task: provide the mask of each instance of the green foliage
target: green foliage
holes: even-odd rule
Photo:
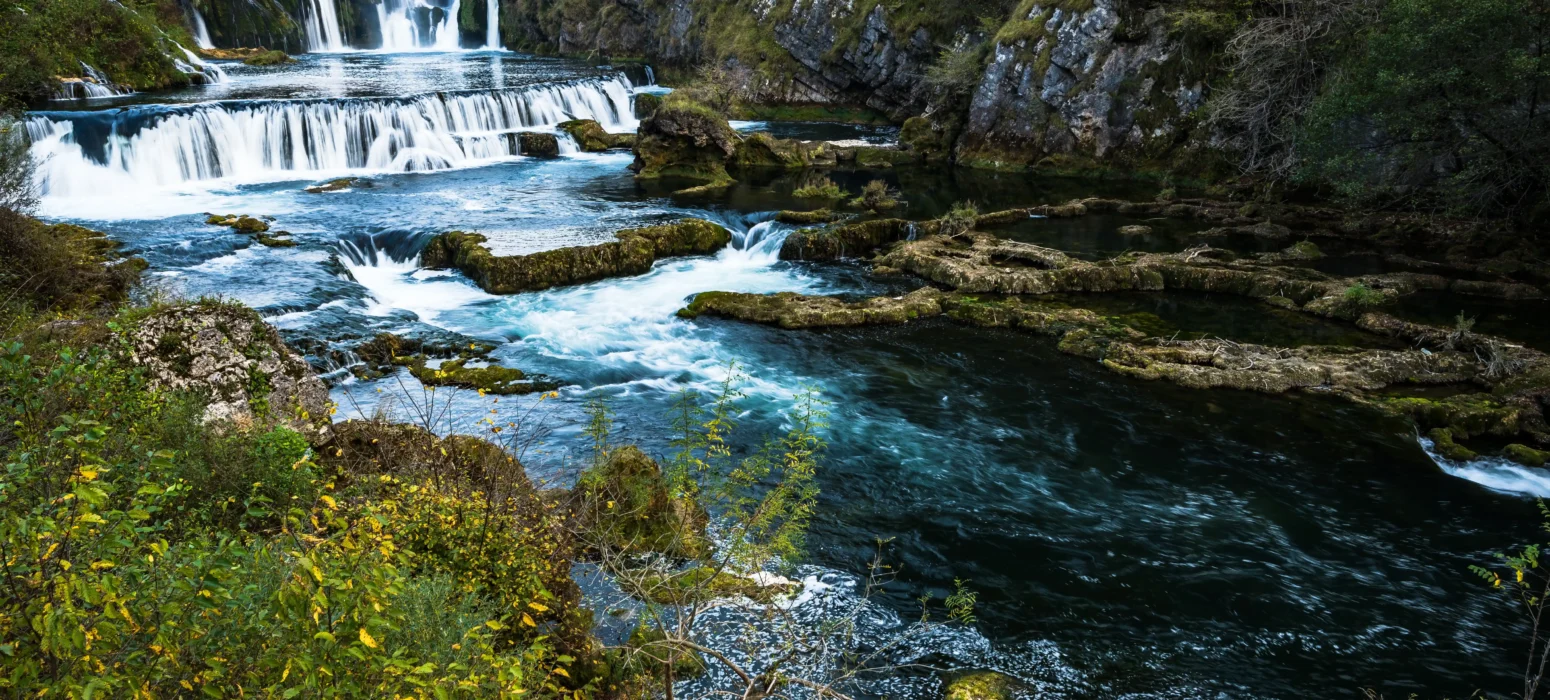
[[[976,620],[974,609],[977,603],[977,593],[966,586],[968,582],[955,579],[954,584],[955,591],[944,600],[949,620],[964,625],[972,625]]]
[[[162,3],[152,0],[116,2],[112,0],[13,0],[0,7],[0,25],[7,29],[0,33],[0,109],[24,105],[45,98],[54,87],[56,76],[82,76],[82,61],[103,71],[116,82],[139,90],[187,85],[188,77],[178,70],[169,54],[173,49],[170,39],[192,47],[186,30],[175,24],[157,26]]]
[[[900,202],[892,196],[886,183],[881,180],[873,180],[864,186],[861,195],[852,201],[852,205],[879,213],[896,208]]]
[[[1358,282],[1345,289],[1342,294],[1343,301],[1350,306],[1357,308],[1369,308],[1379,306],[1385,303],[1386,299],[1382,293]]]
[[[1316,102],[1307,131],[1307,178],[1330,182],[1344,195],[1359,201],[1408,196],[1417,204],[1432,202],[1469,214],[1508,214],[1527,219],[1541,218],[1550,204],[1550,114],[1542,97],[1550,92],[1550,62],[1545,37],[1550,35],[1550,0],[1481,0],[1465,3],[1436,0],[1388,0],[1381,20],[1350,55],[1324,95]]]
[[[950,211],[938,221],[940,234],[949,237],[961,235],[972,230],[976,223],[979,211],[973,202],[959,202],[954,204]]]
[[[574,686],[559,647],[577,642],[563,538],[535,496],[492,499],[455,486],[407,485],[390,478],[358,479],[349,493],[333,493],[332,484],[352,475],[324,473],[303,437],[288,430],[212,432],[201,420],[201,397],[158,394],[125,358],[123,331],[134,317],[126,313],[110,324],[111,335],[89,351],[12,342],[0,354],[0,587],[0,652],[6,659],[0,694],[32,697],[45,690],[72,697],[180,696],[184,695],[300,697],[485,696],[526,692],[557,694]]]
[[[793,196],[806,199],[824,199],[833,200],[845,198],[846,194],[844,190],[826,176],[809,181],[793,191]]]
[[[1485,582],[1513,599],[1530,623],[1527,647],[1527,663],[1523,678],[1524,689],[1520,697],[1527,699],[1535,698],[1543,683],[1547,667],[1545,661],[1550,658],[1550,632],[1543,624],[1545,612],[1550,612],[1550,571],[1541,555],[1543,550],[1539,544],[1529,544],[1515,554],[1496,554],[1500,567],[1508,574],[1505,580],[1499,570],[1473,565],[1468,567],[1471,572]],[[1550,533],[1550,507],[1541,499],[1538,504],[1545,530]]]

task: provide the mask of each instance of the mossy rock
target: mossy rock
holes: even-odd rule
[[[939,292],[929,287],[900,297],[879,297],[857,302],[848,302],[835,297],[809,296],[788,292],[765,295],[727,292],[705,292],[696,295],[690,304],[676,314],[683,318],[697,318],[703,315],[711,315],[776,326],[788,329],[877,325],[897,325],[942,314]]]
[[[420,360],[408,363],[411,373],[424,384],[431,386],[451,386],[477,390],[482,392],[499,395],[514,395],[550,391],[559,387],[560,383],[541,375],[527,375],[522,370],[492,364],[484,367],[467,367],[467,359],[446,360],[437,367],[431,368],[421,355]]]
[[[949,681],[944,690],[943,700],[1011,700],[1014,692],[1021,684],[1007,675],[991,671],[978,671],[959,676]]]
[[[289,232],[278,232],[276,236],[258,235],[255,240],[262,245],[273,248],[288,248],[297,246],[295,241],[289,238]]]
[[[900,145],[919,159],[929,163],[951,160],[956,134],[950,126],[938,123],[928,117],[919,116],[906,119],[900,130]]]
[[[1478,458],[1478,454],[1456,442],[1451,431],[1445,428],[1435,428],[1427,433],[1427,437],[1432,440],[1434,452],[1451,461],[1462,462],[1470,461]]]
[[[783,210],[776,215],[775,221],[796,225],[809,225],[833,222],[838,217],[830,210],[826,208],[809,211],[801,211]]]
[[[495,256],[484,245],[486,238],[479,234],[452,232],[434,237],[422,252],[422,262],[426,267],[459,269],[483,289],[493,294],[509,294],[593,281],[610,277],[645,273],[661,257],[714,253],[729,244],[732,236],[725,228],[704,220],[686,219],[672,224],[619,231],[615,241],[592,246],[572,247],[519,256]]]
[[[643,120],[653,117],[662,104],[662,99],[659,95],[648,93],[640,93],[635,96],[634,105],[636,119]]]
[[[821,165],[831,165],[835,163],[835,155],[827,150],[822,143],[806,143],[799,141],[778,139],[767,133],[760,132],[744,136],[736,145],[728,164],[742,168],[755,167],[797,169]]]
[[[270,66],[297,62],[296,59],[282,51],[276,50],[270,50],[246,58],[242,63],[252,66]]]
[[[1507,445],[1503,452],[1503,456],[1510,460],[1526,466],[1535,467],[1544,467],[1550,460],[1550,451],[1539,450],[1517,443]]]
[[[553,134],[533,132],[520,132],[516,136],[520,153],[525,156],[545,158],[551,158],[559,156],[559,145],[557,137]]]
[[[667,98],[653,115],[641,123],[634,149],[636,160],[631,167],[640,179],[675,177],[714,183],[728,182],[732,180],[726,169],[728,160],[734,155],[741,140],[728,124],[724,116],[690,98],[674,93]]]
[[[1310,261],[1321,259],[1325,256],[1321,249],[1311,241],[1304,240],[1296,243],[1282,251],[1282,255],[1291,260]]]
[[[826,261],[866,255],[889,243],[903,240],[934,231],[930,222],[916,223],[901,219],[881,219],[831,227],[801,229],[789,235],[782,245],[780,258],[784,260],[803,260]]]
[[[443,438],[416,425],[370,420],[352,420],[333,425],[333,441],[318,450],[319,461],[326,466],[336,467],[348,478],[383,475],[415,478],[429,476],[465,480],[469,483],[488,483],[490,477],[496,476],[509,487],[529,492],[533,487],[521,464],[498,445],[472,436],[454,435]]]
[[[919,161],[914,153],[897,149],[862,146],[853,149],[854,160],[857,166],[868,168],[891,168],[897,165],[906,165]]]
[[[323,193],[340,191],[351,187],[357,184],[357,178],[347,177],[335,179],[321,184],[311,186],[304,188],[304,191],[310,193]]]
[[[588,152],[601,152],[616,148],[626,148],[634,145],[634,134],[610,134],[594,120],[572,120],[558,124],[556,128],[571,136],[582,150]]]
[[[268,231],[270,227],[265,221],[246,215],[211,215],[206,220],[206,224],[224,226],[231,228],[240,233],[256,234]]]
[[[653,552],[673,557],[693,558],[704,553],[709,545],[704,532],[709,516],[692,498],[674,494],[659,465],[635,446],[624,446],[609,452],[599,463],[582,473],[574,493],[575,508],[584,543],[594,548],[606,548],[625,553]]]
[[[1439,428],[1448,429],[1451,438],[1460,440],[1485,435],[1509,436],[1518,434],[1521,427],[1522,409],[1502,402],[1488,394],[1465,394],[1439,399],[1416,397],[1390,397],[1377,400],[1378,405],[1392,413],[1412,418],[1423,431]]]

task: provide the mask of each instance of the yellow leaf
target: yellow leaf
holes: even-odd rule
[[[1521,569],[1517,571],[1517,581],[1521,583],[1524,579],[1524,575]]]
[[[527,613],[523,613],[522,618],[522,623],[530,627],[536,627],[536,623]]]
[[[327,506],[330,510],[337,509],[337,504],[334,498],[328,495],[321,495],[320,498]]]
[[[83,481],[91,481],[96,479],[99,472],[95,470],[83,468],[80,471],[80,476]]]
[[[542,612],[547,612],[548,608],[540,603],[534,602],[529,602],[527,605],[531,608],[537,611]]]
[[[570,677],[568,673],[564,668],[556,667],[554,670],[554,672],[567,678]]]
[[[369,634],[365,628],[361,628],[359,632],[359,640],[368,647],[374,649],[379,647],[375,639]]]

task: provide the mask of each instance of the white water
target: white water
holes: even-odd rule
[[[379,251],[362,251],[346,244],[340,261],[372,297],[364,312],[383,316],[395,309],[413,312],[421,320],[450,330],[482,336],[503,335],[522,338],[515,343],[555,361],[585,363],[590,371],[621,370],[620,375],[648,377],[638,381],[668,386],[683,378],[705,390],[724,377],[733,353],[724,349],[714,333],[674,315],[694,293],[710,290],[768,293],[780,291],[819,292],[825,283],[793,267],[777,264],[780,247],[791,228],[767,220],[742,230],[741,221],[726,221],[733,234],[732,244],[713,256],[674,258],[659,263],[646,274],[499,298],[485,293],[457,273],[419,269],[417,260],[395,261]],[[800,383],[751,379],[745,391],[788,399]]]
[[[309,0],[304,7],[303,13],[309,52],[336,52],[346,49],[339,22],[335,0]]]
[[[1550,470],[1525,467],[1502,458],[1486,457],[1467,462],[1458,462],[1446,459],[1434,451],[1434,442],[1422,437],[1420,443],[1429,456],[1447,474],[1470,481],[1495,491],[1541,498],[1550,498]]]
[[[176,67],[184,73],[202,75],[205,83],[220,83],[227,82],[229,78],[223,69],[213,64],[206,62],[193,52],[178,44],[178,49],[182,51],[187,58],[186,62],[174,58]]]
[[[486,0],[486,28],[487,32],[485,48],[491,50],[502,50],[499,34],[499,6],[497,0]]]
[[[621,77],[475,93],[424,95],[416,98],[208,103],[173,110],[160,107],[111,113],[59,113],[34,115],[27,120],[40,190],[45,199],[92,198],[107,192],[122,196],[156,192],[204,181],[255,182],[370,172],[412,172],[472,166],[518,155],[514,131],[549,127],[570,119],[594,119],[610,131],[630,131],[636,127],[628,80]],[[112,122],[107,137],[82,136],[91,143],[77,142],[77,119],[93,124]]]
[[[422,50],[455,51],[461,48],[459,43],[460,33],[458,16],[462,0],[454,0],[449,7],[441,8],[426,0],[382,0],[377,6],[377,16],[383,43],[380,49],[392,52]],[[440,15],[440,21],[435,21],[436,15]]]
[[[115,84],[104,74],[89,64],[80,62],[84,77],[77,80],[62,80],[56,89],[53,100],[101,99],[131,94],[133,91]]]
[[[206,22],[197,6],[192,6],[194,31],[194,36],[197,46],[202,49],[210,49],[214,47]]]

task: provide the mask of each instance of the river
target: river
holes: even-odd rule
[[[223,62],[226,81],[171,94],[64,103],[28,115],[43,191],[42,216],[101,228],[150,261],[152,278],[184,295],[222,295],[253,306],[332,377],[342,416],[370,411],[411,377],[362,382],[345,372],[349,347],[378,332],[468,336],[498,342],[497,358],[568,384],[543,410],[553,431],[526,461],[534,476],[562,481],[581,437],[582,404],[604,396],[616,412],[621,436],[665,453],[666,409],[678,390],[713,388],[735,360],[746,374],[739,450],[776,431],[801,388],[815,387],[832,404],[821,500],[802,571],[812,607],[845,600],[880,540],[899,574],[874,601],[873,635],[906,628],[923,594],[945,595],[959,579],[979,593],[976,626],[908,649],[906,659],[955,668],[993,668],[1015,675],[1047,697],[1358,697],[1366,686],[1393,697],[1513,691],[1521,653],[1515,612],[1465,569],[1536,535],[1534,496],[1550,494],[1550,482],[1535,472],[1492,462],[1438,465],[1408,425],[1326,398],[1198,391],[1119,377],[1036,336],[926,322],[893,328],[795,332],[715,320],[684,321],[673,315],[697,291],[895,294],[919,284],[852,265],[780,262],[775,254],[791,227],[772,221],[776,210],[814,206],[791,196],[800,176],[773,173],[713,194],[675,195],[670,185],[636,183],[625,152],[581,153],[570,143],[555,160],[521,156],[505,134],[590,117],[616,133],[636,128],[631,95],[652,89],[645,70],[479,50],[474,52],[309,54],[293,65],[261,68]],[[420,269],[417,250],[430,235],[449,230],[480,231],[503,255],[602,242],[618,230],[687,216],[710,218],[734,231],[734,245],[714,256],[663,260],[644,275],[504,297],[486,294],[457,273]],[[832,173],[851,192],[875,177],[900,189],[911,218],[938,216],[957,200],[975,200],[987,210],[1093,195],[1150,196],[1148,186],[922,168]],[[1105,300],[1162,328],[1270,343],[1365,342],[1348,328],[1229,299],[1171,293]],[[1002,233],[1092,258],[1132,246],[1114,234],[1122,219],[1028,221]],[[270,249],[205,220],[209,213],[270,216],[298,245]],[[892,140],[890,128],[740,122],[739,128],[805,138]],[[897,674],[867,687],[892,697],[933,697],[939,676]],[[470,396],[455,415],[468,428],[493,405]],[[343,191],[309,194],[303,187],[346,175],[362,179]],[[494,406],[501,417],[532,408],[531,396]],[[1443,319],[1454,313],[1443,299],[1416,311]]]

